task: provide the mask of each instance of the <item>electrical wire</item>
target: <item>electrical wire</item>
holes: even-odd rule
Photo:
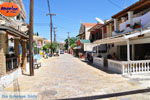
[[[51,13],[50,5],[50,1],[48,0],[47,1],[49,14]]]
[[[125,9],[127,6],[132,4],[133,3],[135,2],[132,0],[106,0],[115,6],[120,9]]]
[[[110,0],[107,1],[109,2],[120,9],[124,9],[123,8],[112,1]]]

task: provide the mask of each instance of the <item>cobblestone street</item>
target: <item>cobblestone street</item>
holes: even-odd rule
[[[102,95],[106,94],[123,92],[141,89],[143,89],[146,87],[142,87],[138,81],[132,81],[128,78],[122,77],[122,75],[114,74],[110,74],[95,68],[92,66],[80,60],[79,59],[67,54],[65,54],[58,57],[49,58],[42,63],[42,67],[38,69],[35,70],[35,76],[31,77],[23,75],[20,77],[12,84],[7,88],[4,90],[11,92],[37,92],[40,96],[40,100],[66,99],[70,98],[85,97],[89,96]],[[149,94],[145,93],[146,94],[140,94],[124,96],[121,97],[105,98],[107,100],[149,100]]]

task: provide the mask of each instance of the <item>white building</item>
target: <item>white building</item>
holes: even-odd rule
[[[113,16],[112,15],[113,20],[108,23],[106,23],[101,27],[103,31],[102,32],[103,36],[105,33],[107,37],[103,37],[102,39],[94,41],[93,43],[94,45],[96,44],[98,48],[98,54],[100,50],[98,46],[105,44],[107,47],[107,52],[105,53],[100,53],[102,57],[98,62],[100,62],[97,64],[106,64],[107,67],[108,65],[108,69],[112,70],[118,73],[126,74],[130,74],[145,73],[150,72],[150,5],[150,1],[148,0],[141,0],[121,11]],[[106,54],[105,55],[105,56],[102,55]]]

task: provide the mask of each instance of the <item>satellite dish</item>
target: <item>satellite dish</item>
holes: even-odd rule
[[[104,21],[99,18],[96,17],[95,19],[99,22],[98,23],[104,24]]]
[[[0,24],[2,25],[6,24],[6,21],[2,20],[0,20]]]

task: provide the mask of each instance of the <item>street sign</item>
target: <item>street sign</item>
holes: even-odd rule
[[[5,2],[1,4],[0,7],[0,13],[5,16],[9,17],[13,17],[17,16],[20,12],[20,9],[18,5],[14,3],[10,2]]]

